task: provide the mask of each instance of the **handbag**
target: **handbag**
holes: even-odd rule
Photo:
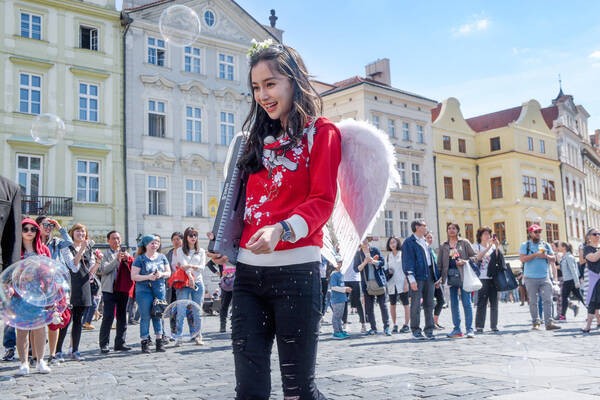
[[[94,275],[90,280],[90,284],[91,294],[92,296],[96,296],[98,293],[100,289],[100,284],[98,280]]]
[[[448,271],[447,282],[448,286],[453,287],[461,287],[462,285],[462,280],[458,268],[449,268]]]
[[[482,283],[477,276],[475,272],[469,263],[464,265],[463,270],[463,276],[464,274],[462,289],[469,292],[477,291],[482,288]]]
[[[229,292],[233,291],[234,282],[235,278],[235,272],[226,272],[228,273],[224,273],[219,283],[220,288],[224,291]]]
[[[367,291],[368,295],[375,296],[377,296],[385,294],[385,289],[383,286],[379,286],[378,282],[375,280],[368,280],[367,283]]]
[[[189,277],[185,271],[181,268],[176,268],[176,270],[169,278],[167,282],[172,288],[177,289],[181,289],[185,287],[188,287],[189,283]]]
[[[386,277],[386,281],[390,281],[394,275],[395,270],[391,267],[389,267],[389,255],[388,253],[387,261],[387,265],[388,267],[384,269],[385,277]]]
[[[516,289],[518,287],[518,283],[510,267],[505,266],[504,268],[499,268],[498,273],[493,277],[494,284],[497,290],[502,292],[503,291],[508,291]]]
[[[156,298],[154,298],[151,309],[150,313],[152,317],[162,317],[165,310],[168,305],[167,301],[162,299]]]

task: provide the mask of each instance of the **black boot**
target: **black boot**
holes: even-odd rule
[[[148,339],[145,339],[141,341],[141,351],[144,353],[150,353],[149,344],[149,343]]]
[[[226,320],[221,320],[220,323],[220,333],[225,333],[226,331]]]
[[[165,352],[164,345],[164,339],[160,338],[156,338],[156,352]]]

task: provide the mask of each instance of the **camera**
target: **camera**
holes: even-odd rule
[[[121,246],[120,248],[120,252],[124,252],[123,253],[127,251],[127,246]]]

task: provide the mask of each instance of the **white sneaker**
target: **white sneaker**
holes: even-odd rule
[[[362,324],[360,332],[362,333],[366,333],[367,332],[366,325],[367,324]]]
[[[37,371],[42,374],[47,374],[51,372],[51,368],[49,367],[48,366],[44,360],[40,360],[37,365]]]
[[[205,344],[203,340],[202,335],[200,335],[196,337],[195,340],[196,345],[203,345]]]
[[[22,364],[21,365],[18,372],[19,375],[28,375],[29,373],[29,365],[26,363]]]
[[[175,348],[176,347],[180,347],[181,345],[181,340],[177,339],[176,339],[174,343]]]

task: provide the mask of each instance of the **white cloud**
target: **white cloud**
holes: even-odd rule
[[[600,60],[600,50],[597,50],[593,52],[589,55],[589,58],[597,60]]]
[[[456,36],[467,36],[479,32],[484,31],[488,29],[490,25],[490,20],[486,17],[478,17],[474,22],[464,24],[458,27],[453,29],[453,34]]]

